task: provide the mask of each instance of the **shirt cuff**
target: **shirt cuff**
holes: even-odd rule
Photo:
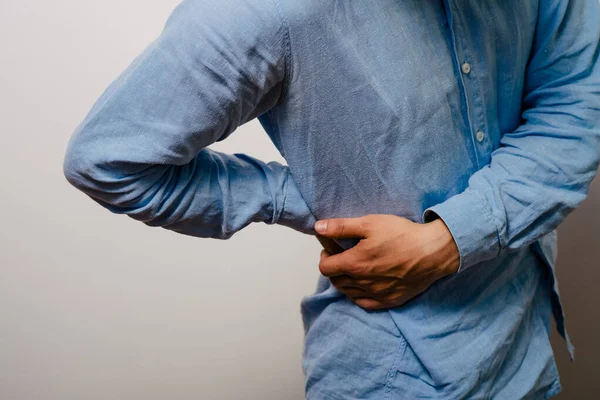
[[[287,176],[284,193],[284,197],[282,209],[276,223],[282,225],[289,227],[303,233],[311,235],[316,235],[316,231],[314,229],[314,225],[317,220],[309,208],[301,194],[288,168],[286,168]]]
[[[473,193],[467,190],[448,199],[440,204],[427,208],[423,213],[422,219],[426,223],[433,220],[437,217],[441,218],[448,228],[457,245],[460,257],[460,262],[457,274],[478,263],[495,257],[499,254],[501,249],[498,230],[497,226],[491,213]]]

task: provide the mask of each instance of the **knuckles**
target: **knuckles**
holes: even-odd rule
[[[325,276],[329,276],[331,272],[331,268],[322,261],[321,261],[318,266],[320,273]]]
[[[362,308],[369,311],[373,311],[383,309],[388,307],[385,303],[366,298],[356,299],[355,304],[356,304]]]
[[[372,213],[361,218],[359,222],[360,226],[363,231],[371,231],[373,227],[376,223],[378,217]]]
[[[374,310],[375,308],[375,306],[373,302],[369,301],[369,299],[357,299],[356,301],[355,299],[355,304],[366,310]]]

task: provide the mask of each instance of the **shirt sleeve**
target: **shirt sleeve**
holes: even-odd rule
[[[105,90],[72,135],[64,158],[63,169],[68,181],[101,205],[115,213],[125,214],[150,226],[158,226],[191,236],[226,239],[252,222],[278,223],[308,234],[313,234],[314,217],[303,200],[288,167],[277,162],[266,163],[243,153],[227,154],[207,148],[212,143],[223,140],[238,127],[279,104],[287,87],[289,60],[286,26],[276,3],[271,0],[183,0],[172,12],[160,33]]]
[[[479,262],[493,258],[503,252],[515,251],[532,243],[555,229],[586,197],[592,180],[597,172],[600,154],[600,64],[598,60],[600,51],[600,8],[598,0],[545,0],[540,2],[540,12],[535,40],[527,68],[523,101],[522,124],[514,131],[503,135],[499,148],[493,152],[490,163],[471,176],[466,190],[424,211],[423,218],[426,223],[438,216],[446,223],[456,242],[460,253],[460,272]]]

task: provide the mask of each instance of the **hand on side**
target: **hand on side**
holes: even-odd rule
[[[323,248],[319,264],[320,273],[329,278],[335,287],[364,309],[371,310],[388,308],[400,306],[424,291],[437,280],[444,276],[457,272],[460,260],[459,251],[449,230],[440,218],[423,225],[395,215],[383,214],[372,214],[355,218],[337,218],[317,221],[314,226],[318,234],[326,238],[361,238],[357,245],[337,254],[330,254]]]

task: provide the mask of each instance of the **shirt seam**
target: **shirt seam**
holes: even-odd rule
[[[276,0],[272,0],[273,5],[274,4],[281,21],[282,26],[284,29],[284,40],[285,44],[284,55],[285,65],[284,82],[283,87],[277,102],[276,101],[276,105],[282,104],[289,92],[289,87],[291,83],[292,73],[292,67],[293,55],[291,49],[291,45],[289,24],[282,11],[278,1]]]
[[[284,215],[286,203],[288,195],[290,173],[289,170],[286,170],[285,181],[284,186],[284,190],[281,208],[279,211],[275,210],[273,221],[274,224],[278,223],[283,215]]]

